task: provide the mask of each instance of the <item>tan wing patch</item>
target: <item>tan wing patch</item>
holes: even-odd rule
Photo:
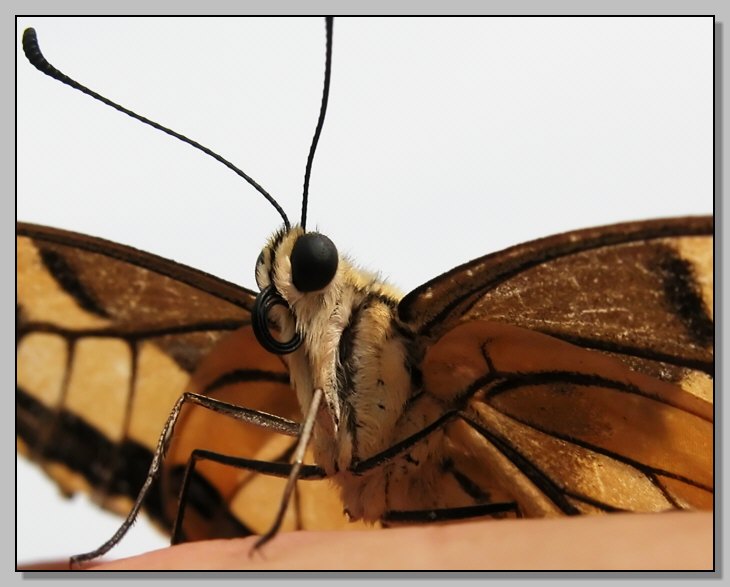
[[[707,403],[712,404],[714,400],[714,381],[710,376],[702,372],[692,371],[688,370],[679,382],[679,384],[683,389]]]
[[[45,405],[49,407],[56,407],[62,399],[63,385],[67,364],[67,342],[59,335],[38,332],[27,335],[19,341],[16,358],[17,368],[17,385]],[[40,364],[44,368],[37,368]]]
[[[83,338],[76,343],[64,408],[92,425],[111,441],[118,442],[123,438],[130,391],[132,357],[130,348],[125,342],[115,338]]]
[[[691,263],[694,269],[693,273],[710,319],[714,319],[714,272],[713,237],[685,237],[676,239],[673,244],[681,258]]]
[[[184,390],[190,375],[152,342],[139,343],[133,399],[130,406],[129,437],[152,450],[156,447],[160,434],[173,406]]]

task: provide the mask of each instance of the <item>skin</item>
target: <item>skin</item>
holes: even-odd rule
[[[124,559],[87,565],[89,570],[210,570],[215,569],[238,570],[323,570],[409,569],[414,570],[463,569],[468,570],[712,570],[714,562],[713,517],[712,512],[674,512],[663,514],[619,514],[573,518],[531,519],[469,522],[439,526],[411,527],[377,531],[301,532],[280,534],[258,552],[250,553],[256,538],[209,541],[179,545]],[[60,566],[34,566],[26,569],[68,568],[65,562]]]

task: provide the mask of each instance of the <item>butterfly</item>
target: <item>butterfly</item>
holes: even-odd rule
[[[477,246],[481,247],[480,251],[477,253],[471,253],[464,255],[461,256],[460,259],[465,259],[478,256],[484,253],[483,247],[484,249],[483,245],[480,244]],[[453,244],[454,248],[460,246],[461,242],[462,241],[467,240],[471,241],[472,239],[471,239],[456,238],[451,241],[450,245]],[[366,203],[368,208],[372,208],[372,202],[367,202],[366,198],[363,197],[358,200],[362,203]],[[385,31],[387,31],[389,27],[390,27],[394,25],[387,23],[381,23],[381,28],[382,26]],[[437,271],[431,273],[437,273],[442,270],[445,270],[449,268],[449,266],[442,266],[441,269],[437,269]],[[425,21],[420,20],[415,22],[419,23],[418,24],[418,26],[422,28]],[[311,215],[312,213],[312,217],[317,218],[319,214],[319,212],[315,213],[316,212],[310,212]],[[263,238],[261,238],[258,245],[254,250],[258,251],[260,247],[260,243],[263,242]],[[473,202],[471,202],[468,198],[465,205],[473,206]],[[347,32],[341,32],[339,37],[338,38],[347,36]],[[338,243],[343,242],[339,235],[335,239]],[[392,201],[388,204],[390,204],[394,206],[397,206],[397,202]],[[376,249],[376,243],[372,243],[372,246],[368,248]],[[429,252],[433,250],[435,248],[441,248],[439,247],[432,247],[428,249]],[[397,218],[398,217],[398,213],[394,213],[391,215]],[[454,259],[453,258],[448,262],[450,262],[452,266],[454,263]],[[426,278],[417,278],[421,281],[426,281]],[[340,206],[342,205],[342,201],[340,198],[339,204]],[[464,215],[463,212],[459,216],[463,218]],[[321,201],[316,205],[322,206]],[[541,220],[545,220],[544,214]],[[374,221],[372,225],[378,225]],[[413,229],[415,232],[416,228],[414,225]],[[257,20],[255,24],[260,24]],[[381,209],[381,217],[383,216],[382,211]],[[334,234],[330,231],[327,231],[331,234]],[[542,234],[546,234],[550,231],[548,231]],[[391,243],[391,251],[393,246]],[[425,62],[428,62],[428,59],[426,59]],[[410,223],[413,224],[419,224],[417,223]],[[120,198],[120,200],[124,201],[124,200]],[[458,206],[456,206],[456,209],[458,209]],[[251,266],[254,263],[250,263]],[[372,33],[372,29],[370,32]],[[317,35],[313,35],[311,36],[315,36]],[[588,223],[584,223],[582,224],[586,224]],[[432,232],[433,228],[431,228]],[[477,233],[471,232],[475,234]],[[474,239],[475,241],[478,239]],[[170,255],[168,256],[172,256],[174,255]],[[385,255],[386,257],[389,255]],[[392,273],[396,274],[395,272]],[[248,202],[247,205],[249,205]],[[640,212],[639,215],[641,215]],[[228,214],[225,215],[228,216]],[[400,229],[403,230],[403,228]],[[346,22],[348,21],[343,21]],[[366,21],[369,22],[371,21]],[[349,199],[348,202],[349,204]]]

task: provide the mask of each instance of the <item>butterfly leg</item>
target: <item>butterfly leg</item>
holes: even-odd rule
[[[200,461],[209,461],[270,476],[289,478],[296,467],[296,463],[283,463],[235,457],[201,449],[194,449],[191,454],[186,467],[180,491],[179,505],[172,533],[171,544],[177,544],[183,541],[182,531],[183,521],[188,500],[188,496],[196,465]],[[319,466],[300,464],[295,478],[309,480],[326,478],[326,474]]]
[[[509,513],[514,513],[520,518],[519,508],[516,502],[503,502],[461,507],[419,510],[395,511],[387,511],[380,520],[384,523],[429,523],[473,519]]]
[[[358,475],[362,474],[368,471],[391,461],[404,453],[414,445],[424,439],[432,433],[440,429],[449,421],[459,414],[457,411],[448,411],[441,416],[436,420],[421,430],[399,442],[387,449],[362,461],[355,463],[349,468],[349,472]]]
[[[295,487],[297,479],[301,477],[301,473],[305,451],[310,441],[314,426],[315,420],[318,414],[320,405],[324,395],[323,390],[319,388],[314,390],[313,396],[304,421],[299,439],[294,453],[292,466],[288,477],[286,486],[278,509],[276,518],[274,522],[267,532],[262,535],[256,542],[252,551],[258,550],[276,534],[280,527],[290,499]]]
[[[161,434],[149,468],[148,474],[131,510],[119,528],[112,537],[95,550],[71,557],[70,562],[72,568],[77,564],[97,558],[105,554],[122,539],[134,522],[145,499],[162,466],[177,422],[183,407],[186,403],[200,406],[226,416],[290,436],[298,436],[300,429],[299,424],[290,420],[232,404],[194,393],[186,392],[178,399],[170,413]]]

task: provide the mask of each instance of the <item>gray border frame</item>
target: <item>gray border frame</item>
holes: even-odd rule
[[[205,7],[206,14],[288,14],[295,15],[340,14],[505,15],[715,15],[715,215],[721,224],[716,230],[717,276],[716,289],[721,295],[724,290],[723,260],[726,244],[722,228],[726,223],[726,208],[723,204],[724,187],[725,139],[728,135],[727,122],[722,111],[723,98],[726,94],[724,69],[728,49],[723,37],[726,23],[730,17],[730,4],[721,0],[700,0],[693,2],[673,0],[620,0],[608,1],[554,0],[548,3],[538,0],[495,0],[487,3],[479,0],[454,0],[448,5],[411,0],[351,2],[346,5],[332,0],[316,0],[305,5],[295,0],[279,0],[275,2],[211,0]],[[637,573],[633,572],[509,573],[502,572],[486,573],[465,572],[457,573],[384,573],[329,572],[303,573],[242,573],[130,572],[125,574],[109,573],[83,576],[92,581],[111,576],[124,582],[148,579],[166,580],[243,577],[247,580],[285,580],[293,578],[320,579],[425,579],[458,578],[509,579],[511,583],[532,579],[610,579],[679,580],[716,579],[724,577],[723,530],[726,526],[726,494],[718,494],[715,512],[715,573]],[[44,0],[28,5],[14,0],[7,4],[10,33],[4,37],[13,45],[5,54],[2,64],[8,79],[15,79],[15,57],[19,41],[15,32],[15,15],[103,14],[146,15],[200,14],[201,6],[193,0],[157,2],[153,5],[135,0],[112,7],[87,0],[67,0],[61,9],[56,3]],[[15,194],[15,86],[8,83],[2,93],[5,113],[2,123],[4,177],[7,184],[6,194]],[[721,301],[715,305],[719,321],[716,346],[720,353],[716,378],[716,390],[722,390],[724,381],[723,365],[727,357],[723,334],[726,318]],[[716,485],[725,491],[725,471],[722,465],[725,435],[722,426],[716,426]],[[1,249],[0,260],[9,269],[14,266],[11,223],[12,214],[1,214],[3,227],[7,222],[7,246]],[[81,578],[81,573],[14,573],[13,579]],[[10,325],[4,342],[8,345],[0,355],[7,364],[6,374],[14,373],[11,357]],[[14,558],[14,524],[6,524],[5,552]],[[14,406],[2,411],[3,429],[14,434]],[[716,401],[718,421],[727,422],[727,404],[720,396]],[[6,438],[8,470],[14,470],[14,454],[10,452],[12,438]],[[8,298],[7,309],[13,296],[10,279],[1,290]],[[14,492],[8,490],[3,501],[8,509],[14,502]],[[14,569],[13,559],[3,567]],[[15,202],[5,195],[8,207]]]

